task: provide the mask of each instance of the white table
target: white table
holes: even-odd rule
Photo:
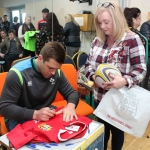
[[[56,150],[95,150],[97,148],[99,150],[103,150],[104,134],[104,125],[98,122],[94,121],[91,122],[89,126],[90,132],[89,134],[87,130],[87,133],[82,138],[78,139],[74,139],[64,142],[58,144],[58,146],[51,146],[51,148],[49,148],[39,145],[41,144],[36,144],[36,149],[34,150],[49,150],[47,149]],[[6,136],[7,135],[4,135],[0,137],[0,141],[2,145],[3,145],[9,149],[11,150],[11,148],[9,146],[9,142]],[[30,150],[27,145],[26,145],[19,149],[20,150]],[[72,145],[66,146],[64,145],[68,143],[75,143]]]

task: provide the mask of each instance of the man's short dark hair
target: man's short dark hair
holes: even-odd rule
[[[4,29],[0,29],[0,32],[5,32],[3,33],[7,34],[6,30],[3,28]]]
[[[41,54],[43,58],[43,62],[48,61],[50,60],[48,59],[53,59],[58,62],[58,63],[63,64],[65,60],[65,54],[66,56],[65,51],[65,50],[63,46],[58,42],[56,42],[52,41],[54,42],[50,42],[46,44],[45,44],[40,53],[40,56]]]
[[[5,15],[2,17],[7,17],[9,15]]]
[[[45,8],[42,10],[42,13],[49,13],[49,9]]]
[[[10,29],[8,32],[8,34],[13,33],[15,36],[16,34],[16,33],[14,29]]]
[[[18,21],[18,17],[16,15],[14,18],[14,22],[17,22]]]

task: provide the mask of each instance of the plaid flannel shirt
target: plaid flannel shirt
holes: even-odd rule
[[[123,77],[127,80],[129,89],[130,88],[135,84],[139,84],[144,78],[146,74],[145,49],[140,38],[138,35],[132,32],[128,32],[130,33],[124,33],[124,35],[120,42],[115,41],[114,45],[111,48],[107,43],[107,37],[104,43],[105,44],[101,44],[99,38],[97,37],[93,40],[89,55],[87,61],[85,65],[85,73],[87,78],[92,79],[91,77],[93,76],[99,64],[107,63],[112,64],[117,67],[120,71]],[[96,102],[99,102],[102,98],[103,96],[106,92],[106,90],[96,86],[96,83],[94,86],[94,98]]]

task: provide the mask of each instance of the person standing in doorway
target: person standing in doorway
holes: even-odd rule
[[[22,24],[18,23],[18,17],[16,15],[14,18],[14,22],[12,28],[15,30],[16,34],[17,38],[18,36],[18,32],[19,26]]]

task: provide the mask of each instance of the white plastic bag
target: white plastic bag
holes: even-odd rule
[[[137,137],[142,137],[145,131],[150,119],[150,92],[136,85],[133,86],[133,87],[129,89],[126,87],[124,87],[118,90],[114,89],[110,89],[104,96],[102,100],[94,112],[95,115],[123,131]]]

